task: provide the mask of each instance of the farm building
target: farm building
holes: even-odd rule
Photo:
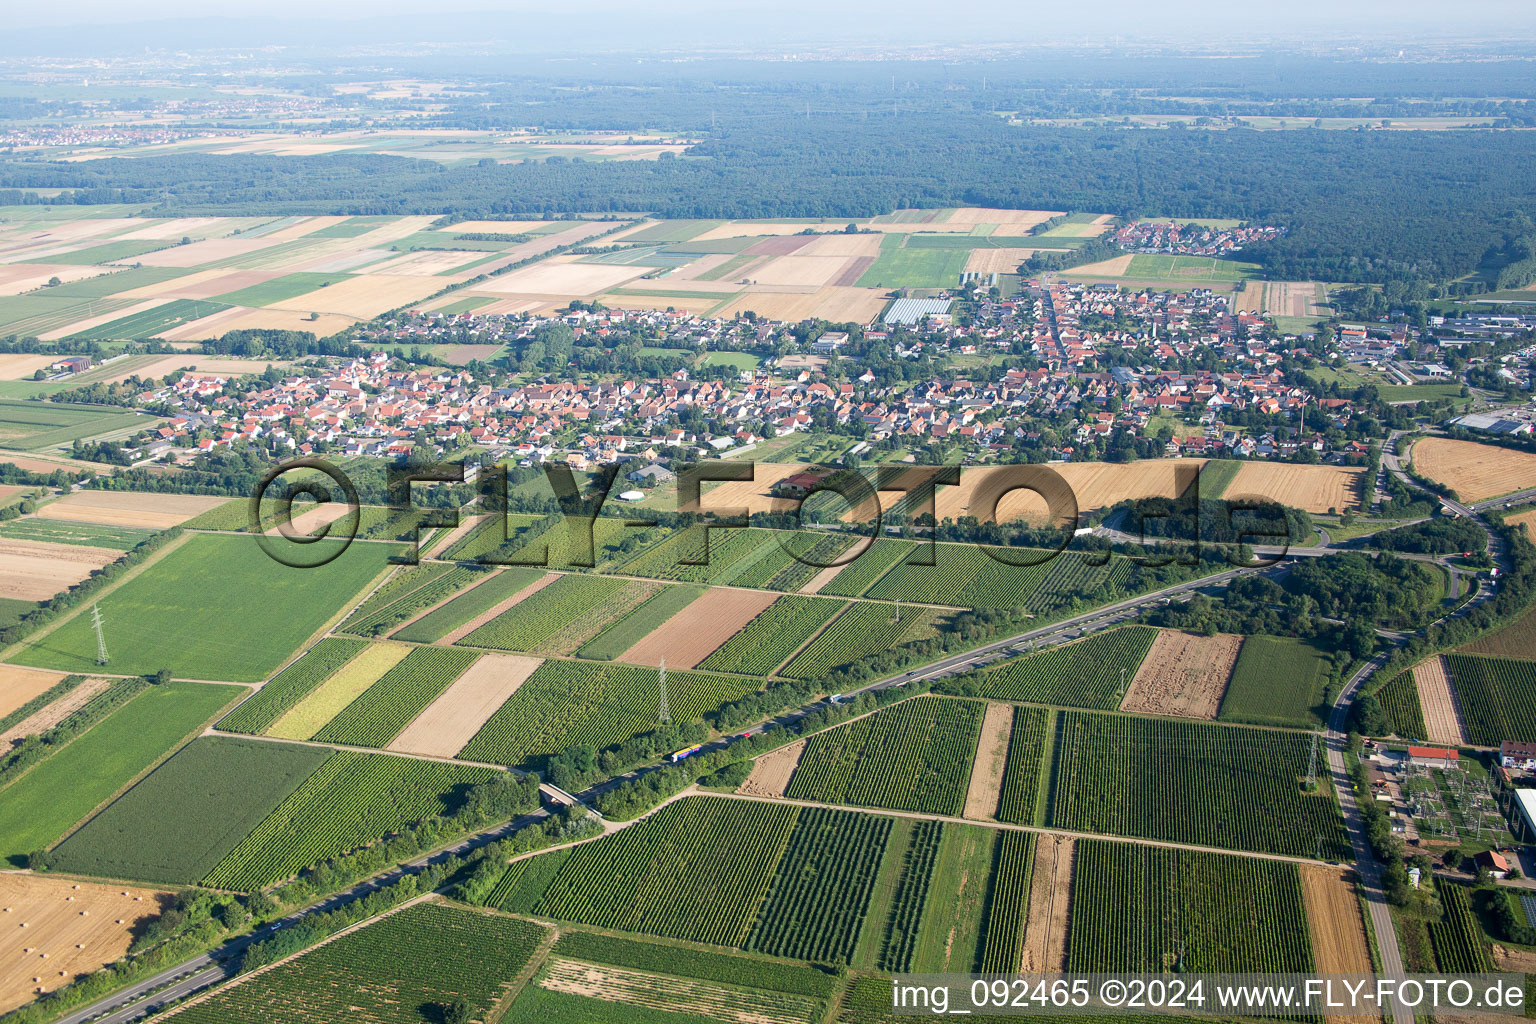
[[[1458,751],[1453,748],[1418,746],[1409,746],[1408,751],[1409,761],[1415,764],[1447,767],[1458,759]]]
[[[1509,741],[1503,741],[1500,746],[1500,765],[1505,768],[1517,768],[1529,770],[1536,769],[1536,743]]]
[[[774,493],[789,497],[802,497],[811,492],[823,479],[822,475],[814,473],[799,473],[785,478],[774,485],[773,489]]]
[[[50,368],[75,373],[79,373],[91,369],[93,361],[91,356],[72,356],[61,359],[53,363]]]

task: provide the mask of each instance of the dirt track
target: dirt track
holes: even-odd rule
[[[1075,855],[1075,838],[1040,834],[1037,839],[1020,972],[1060,972],[1066,969],[1067,941],[1070,914],[1071,888]]]
[[[989,820],[994,817],[999,801],[1013,717],[1012,705],[997,703],[988,703],[985,713],[963,813],[964,817],[979,820]]]
[[[1317,971],[1322,974],[1368,974],[1372,972],[1372,963],[1357,896],[1351,883],[1338,868],[1319,866],[1298,866],[1312,941]],[[1328,1021],[1350,1021],[1366,1024],[1379,1018],[1369,1015],[1329,1016]]]

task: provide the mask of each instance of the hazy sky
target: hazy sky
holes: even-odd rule
[[[549,29],[564,29],[577,49],[585,36],[606,36],[619,25],[638,32],[634,46],[663,45],[671,33],[685,46],[705,41],[744,46],[776,40],[824,38],[828,43],[870,41],[1026,41],[1043,36],[1074,39],[1120,37],[1129,42],[1146,35],[1199,37],[1203,31],[1225,38],[1242,33],[1316,34],[1329,28],[1380,35],[1439,32],[1457,36],[1491,33],[1510,40],[1536,37],[1536,4],[1525,0],[1371,0],[1290,0],[1258,4],[1236,0],[1100,0],[1080,5],[1051,0],[972,0],[950,7],[914,0],[712,0],[550,0],[495,3],[483,0],[267,0],[258,3],[203,0],[65,0],[28,4],[12,0],[4,17],[10,29],[207,18],[324,19],[364,24],[401,18],[430,20],[447,14],[455,25],[469,12],[485,12],[484,22],[498,31],[524,17]]]

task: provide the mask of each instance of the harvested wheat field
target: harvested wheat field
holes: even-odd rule
[[[1435,656],[1414,667],[1412,672],[1419,698],[1428,740],[1434,743],[1450,745],[1462,745],[1470,742],[1463,717],[1456,700],[1453,680],[1443,657]]]
[[[1021,263],[1040,250],[1033,248],[980,248],[971,250],[964,268],[966,272],[986,274],[1016,274]]]
[[[1060,215],[1060,211],[1048,211],[965,207],[952,210],[940,225],[947,226],[962,226],[968,231],[978,224],[991,224],[1008,228],[1007,234],[1018,234],[1017,229],[1028,229]],[[932,229],[933,225],[924,225],[923,230]]]
[[[1074,277],[1083,276],[1106,277],[1124,277],[1129,271],[1134,254],[1127,254],[1098,262],[1080,265],[1063,272],[1063,276]]]
[[[36,514],[41,518],[108,525],[169,529],[227,501],[226,497],[183,494],[85,490],[41,506]]]
[[[812,468],[801,464],[754,463],[754,479],[749,481],[701,482],[698,510],[721,512],[744,508],[753,513],[773,511],[774,497],[771,493],[772,487],[781,480]],[[780,505],[785,504],[785,500],[780,498]],[[692,507],[679,511],[692,511]]]
[[[5,750],[24,737],[30,735],[39,735],[51,729],[76,712],[109,686],[111,680],[93,677],[83,681],[64,695],[0,734],[0,750]]]
[[[1062,478],[1075,496],[1078,514],[1106,507],[1127,499],[1177,496],[1205,463],[1200,459],[1158,459],[1123,463],[1059,463],[1036,467],[962,467],[959,485],[942,485],[937,488],[935,501],[939,520],[971,515],[987,521],[1044,520],[1049,510],[1045,497],[1018,485],[1039,476],[1037,469],[1049,470]],[[889,512],[908,493],[897,489],[878,492],[881,509]],[[934,474],[932,467],[915,467],[901,478],[917,487]],[[845,519],[869,518],[871,511],[867,503],[850,512]],[[997,496],[995,520],[991,506],[993,496]]]
[[[775,601],[779,595],[760,591],[711,588],[621,655],[619,661],[658,667],[663,659],[673,668],[693,669],[717,648]]]
[[[0,267],[0,296],[13,296],[44,287],[56,277],[62,284],[100,276],[109,272],[106,268],[94,265],[76,266],[60,264],[14,264]],[[54,355],[51,359],[61,358]]]
[[[62,357],[56,355],[0,354],[0,379],[15,380],[30,377],[39,369],[45,369]]]
[[[1357,896],[1352,883],[1340,869],[1318,865],[1299,865],[1299,871],[1315,959],[1315,970],[1321,974],[1369,974],[1373,970],[1370,951]],[[1380,1018],[1370,1015],[1329,1015],[1328,1021],[1348,1021],[1367,1024]]]
[[[367,318],[421,299],[442,289],[443,282],[424,277],[378,275],[370,274],[347,279],[279,303],[274,303],[268,308],[331,314],[361,318]]]
[[[792,321],[818,317],[839,322],[869,322],[884,309],[886,302],[885,293],[874,289],[829,285],[810,294],[749,291],[739,296],[715,315],[725,317],[739,315],[740,311],[751,310],[764,317]]]
[[[386,748],[391,751],[452,758],[462,749],[501,706],[542,663],[542,659],[509,655],[487,654],[482,656],[409,724]]]
[[[807,230],[820,233],[840,232],[840,226],[813,222],[774,223],[748,220],[727,222],[704,232],[688,241],[700,242],[743,237],[774,236],[796,236]]]
[[[775,797],[782,797],[803,753],[807,740],[799,739],[781,748],[758,757],[748,778],[735,792],[743,795]]]
[[[7,666],[0,666],[0,717],[10,714],[42,694],[64,678],[61,673]]]
[[[813,256],[820,257],[834,256],[845,257],[878,257],[882,238],[879,234],[839,234],[819,235],[798,251],[798,255],[809,257]]]
[[[191,268],[214,262],[230,260],[248,256],[282,243],[269,237],[251,238],[238,238],[212,239],[190,243],[184,246],[176,245],[136,257],[133,261],[147,266],[171,268]]]
[[[473,291],[478,294],[515,295],[587,296],[612,289],[645,273],[649,268],[620,265],[579,263],[568,257],[556,257],[475,285]]]
[[[997,812],[1013,718],[1012,705],[988,702],[984,717],[963,813],[964,817],[976,820],[991,820]]]
[[[813,290],[829,284],[841,274],[849,258],[837,256],[809,256],[797,254],[779,257],[753,271],[748,275],[753,286],[783,286]]]
[[[312,319],[308,311],[286,308],[263,308],[233,307],[162,333],[156,336],[166,340],[197,340],[215,338],[233,330],[289,330],[309,332],[323,337],[352,327],[357,317],[322,312],[317,318]]]
[[[453,250],[424,250],[403,255],[369,267],[367,273],[424,277],[451,271],[465,264],[482,259],[487,254],[479,251]]]
[[[1020,972],[1060,972],[1066,969],[1067,946],[1075,850],[1075,839],[1041,832],[1037,838]]]
[[[469,220],[452,224],[438,230],[458,234],[515,234],[524,233],[543,227],[552,222],[545,220]]]
[[[247,270],[213,269],[200,271],[118,293],[119,298],[168,298],[209,299],[263,283],[279,275],[274,272]]]
[[[1120,707],[1122,711],[1215,720],[1242,643],[1242,636],[1223,634],[1207,637],[1175,630],[1162,629],[1130,684]]]
[[[1366,472],[1363,468],[1321,465],[1276,464],[1245,461],[1223,495],[1225,499],[1263,499],[1314,513],[1358,510]]]
[[[1523,527],[1528,538],[1536,534],[1536,508],[1528,511],[1505,517],[1504,522],[1509,525]]]
[[[211,357],[187,353],[182,355],[165,356],[133,370],[125,371],[111,379],[124,379],[128,376],[137,375],[142,378],[163,377],[178,370],[231,377],[261,373],[270,366],[285,367],[290,364],[283,360],[265,360]]]
[[[94,571],[122,557],[122,552],[88,546],[7,539],[0,542],[0,597],[29,601],[43,601],[88,577]]]
[[[726,296],[702,298],[698,296],[685,296],[659,291],[652,294],[601,294],[597,300],[605,307],[629,310],[662,310],[671,309],[697,315],[705,315]],[[693,282],[685,282],[691,290],[695,286]]]
[[[510,597],[458,627],[441,638],[438,643],[446,645],[456,643],[484,624],[491,621],[545,587],[562,577],[559,573],[546,573],[537,580],[519,590]]]
[[[1414,443],[1411,454],[1413,468],[1427,477],[1454,490],[1461,501],[1478,501],[1536,486],[1536,455],[1482,444],[1428,436]]]
[[[55,991],[80,974],[88,973],[120,958],[127,951],[135,928],[145,918],[157,916],[172,902],[172,894],[153,890],[87,883],[26,873],[0,872],[0,1012],[7,1012],[32,1000],[38,993]]]

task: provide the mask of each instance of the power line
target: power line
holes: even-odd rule
[[[96,634],[98,651],[97,664],[104,666],[108,663],[108,655],[104,635],[104,623],[99,608],[99,604],[93,604],[92,615],[92,625]]]

